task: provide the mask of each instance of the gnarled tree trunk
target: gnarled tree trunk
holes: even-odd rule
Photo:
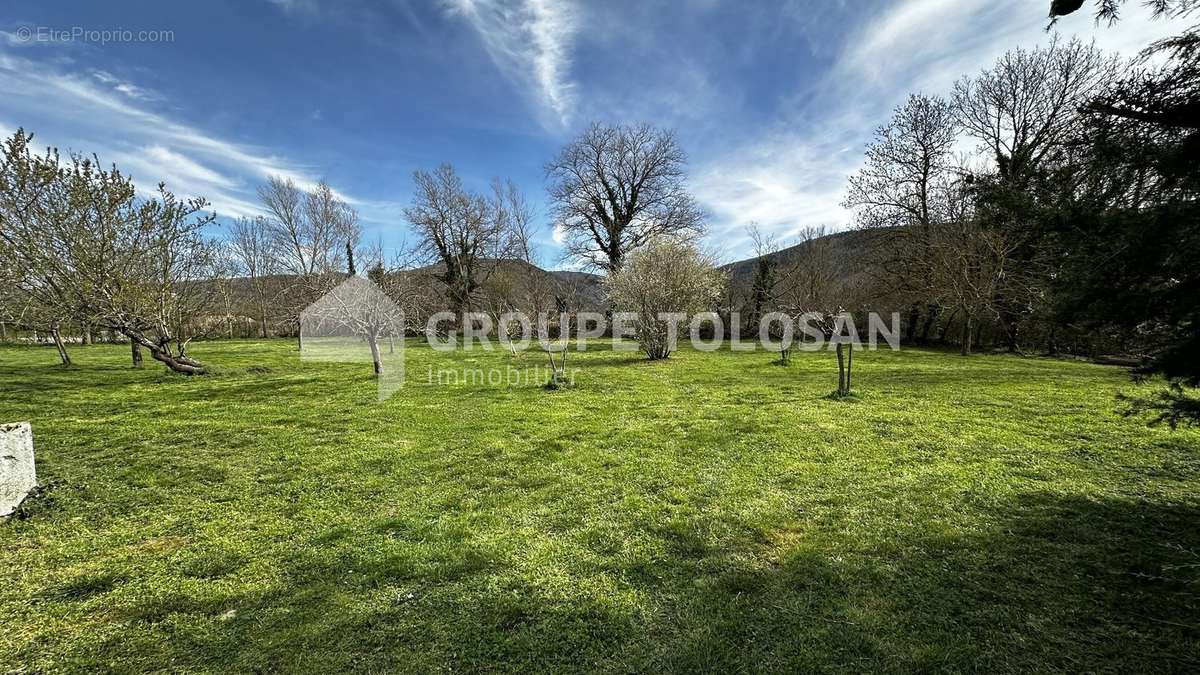
[[[152,358],[164,364],[173,371],[189,375],[203,375],[208,372],[203,364],[182,354],[177,355],[172,353],[168,344],[157,343],[135,330],[123,329],[122,333],[139,345],[149,351]]]

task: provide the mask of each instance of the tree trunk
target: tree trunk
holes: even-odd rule
[[[0,322],[0,342],[4,342],[7,341],[7,330],[5,322]]]
[[[923,344],[928,342],[930,333],[940,313],[940,309],[937,304],[930,303],[927,307],[927,313],[921,331],[920,339]]]
[[[135,368],[141,368],[143,365],[143,355],[141,349],[141,347],[136,340],[131,339],[130,342],[131,346],[132,366]]]
[[[1019,342],[1020,344],[1019,325],[1014,323],[1005,327],[1006,347],[1010,353],[1016,353],[1020,352]]]
[[[1004,334],[1006,349],[1011,353],[1019,352],[1021,310],[1006,297],[998,293],[996,299],[996,303],[1000,326]]]
[[[836,348],[836,352],[839,374],[837,394],[841,396],[846,394],[846,375],[844,351],[844,344],[838,341]]]
[[[57,324],[51,326],[51,335],[61,360],[63,366],[68,366],[72,364],[71,360],[61,336],[59,328]]]
[[[373,361],[374,373],[377,377],[383,373],[383,368],[377,337],[374,333],[370,333],[367,337]]]
[[[261,337],[265,339],[268,337],[267,314],[267,306],[264,298],[260,295],[259,301]]]
[[[613,246],[613,248],[608,251],[608,255],[610,268],[609,273],[615,273],[619,271],[623,265],[623,253],[619,247],[620,246]]]
[[[847,347],[847,355],[846,378],[845,395],[849,395],[852,390],[853,355],[853,343],[849,343]]]
[[[910,345],[915,341],[917,326],[919,318],[919,303],[914,302],[910,308],[909,317],[906,328],[906,340]]]
[[[202,365],[195,361],[186,357],[178,357],[171,354],[167,351],[163,349],[152,349],[150,351],[152,358],[161,362],[173,371],[189,375],[202,375],[206,373],[206,369]]]
[[[961,355],[968,355],[971,353],[972,341],[973,323],[971,315],[967,314],[964,319],[960,349]]]
[[[176,355],[170,352],[169,346],[158,344],[136,330],[122,330],[123,334],[136,344],[149,350],[152,358],[162,363],[175,372],[190,375],[204,375],[207,371],[203,364],[182,354]]]
[[[942,327],[939,333],[938,343],[943,345],[946,344],[948,334],[953,326],[953,323],[958,314],[959,311],[956,307],[950,314],[942,325]]]
[[[86,345],[90,345],[93,343],[92,330],[91,324],[87,322],[82,322],[81,326],[82,332],[82,344]]]
[[[560,359],[556,364],[553,354],[553,350],[545,349],[551,368],[551,380],[547,383],[550,388],[556,389],[563,385],[564,381],[566,360],[566,350],[565,346]]]

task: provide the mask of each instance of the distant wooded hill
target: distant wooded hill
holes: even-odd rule
[[[822,247],[822,253],[827,255],[827,260],[831,266],[836,269],[861,271],[866,253],[878,237],[876,232],[861,230],[852,230],[832,233],[811,241],[783,248],[767,257],[781,264],[789,262],[801,255],[806,247],[816,244]],[[727,271],[733,281],[752,278],[760,257],[756,256],[723,265],[722,269]]]
[[[878,276],[877,264],[879,247],[886,244],[887,230],[852,230],[832,233],[781,249],[764,257],[772,261],[780,277],[787,276],[802,277],[819,282],[810,308],[814,310],[834,309],[838,306],[848,309],[860,308],[869,299],[875,300],[884,299],[886,295],[872,285]],[[736,308],[744,306],[749,301],[761,257],[756,256],[723,265],[722,269],[729,275],[730,305]],[[803,274],[795,275],[797,265],[804,268]],[[781,281],[779,291],[789,282]]]
[[[553,311],[556,297],[564,299],[571,311],[607,312],[610,308],[600,275],[583,271],[547,270],[520,260],[499,260],[480,292],[480,311],[492,311],[503,305],[531,312],[532,298],[541,297],[539,304],[545,309]],[[868,253],[877,242],[878,232],[849,231],[834,233],[782,249],[767,256],[782,270],[805,256],[817,261],[827,282],[827,290],[844,306],[851,307],[858,290],[866,287],[871,277]],[[261,334],[260,320],[263,315],[253,281],[246,277],[231,278],[224,287],[223,316],[208,317],[211,321],[229,323],[231,333]],[[272,275],[262,280],[268,298],[266,314],[269,334],[293,334],[295,329],[293,310],[301,303],[302,292],[297,278],[290,275]],[[443,269],[440,264],[388,274],[391,279],[402,276],[406,286],[423,295],[423,307],[435,312],[444,301],[445,286],[437,279]],[[742,310],[750,295],[759,258],[751,257],[720,266],[729,276],[729,292],[724,309]],[[345,275],[335,275],[325,283],[331,288]]]

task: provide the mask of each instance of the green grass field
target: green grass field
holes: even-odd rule
[[[217,367],[215,375],[193,379],[165,374],[156,363],[132,371],[125,346],[75,347],[76,367],[61,368],[52,348],[0,347],[0,421],[32,420],[44,492],[0,528],[0,671],[56,670],[287,671],[632,671],[762,670],[1195,671],[1200,668],[1200,431],[1156,429],[1118,415],[1114,394],[1135,389],[1121,369],[1075,362],[915,351],[856,353],[857,400],[831,400],[837,373],[831,354],[797,354],[790,366],[776,365],[768,353],[682,352],[663,363],[600,348],[570,357],[579,370],[576,388],[425,385],[428,368],[543,364],[534,352],[519,360],[504,352],[442,354],[412,343],[407,350],[409,384],[380,404],[368,364],[300,363],[294,342],[197,343],[194,354]]]

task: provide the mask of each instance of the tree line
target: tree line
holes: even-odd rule
[[[1150,402],[1135,402],[1134,408],[1153,408],[1173,424],[1192,406],[1182,387],[1199,385],[1200,281],[1195,262],[1200,252],[1197,200],[1200,174],[1200,39],[1196,27],[1150,46],[1138,58],[1127,62],[1078,40],[1057,40],[1041,48],[1011,50],[982,72],[958,80],[949,98],[913,94],[876,133],[860,170],[850,178],[844,204],[854,210],[858,227],[871,234],[875,304],[885,300],[906,309],[908,341],[928,341],[939,323],[954,331],[963,354],[984,343],[1015,352],[1134,355],[1141,375],[1163,374],[1171,384],[1170,391]],[[1191,2],[1158,2],[1155,12],[1184,15],[1195,9]],[[1115,21],[1121,2],[1098,2],[1098,15]],[[1072,13],[1084,3],[1055,3],[1052,15]]]
[[[415,191],[404,215],[415,240],[388,258],[380,244],[366,243],[355,207],[324,182],[303,188],[290,178],[272,176],[257,190],[263,216],[238,219],[222,229],[204,199],[181,200],[160,184],[154,195],[141,194],[117,167],[103,168],[99,158],[73,154],[64,158],[53,148],[35,152],[32,135],[20,129],[5,141],[0,166],[1,327],[42,332],[50,337],[64,363],[70,363],[67,336],[122,338],[131,342],[134,365],[140,364],[141,349],[179,373],[200,374],[205,368],[186,353],[197,337],[299,335],[301,311],[350,276],[362,272],[397,300],[417,320],[446,307],[463,316],[481,311],[497,315],[514,308],[535,312],[572,305],[583,277],[566,282],[531,273],[539,260],[533,239],[534,215],[526,197],[511,180],[496,179],[487,193],[470,189],[450,164],[412,174]],[[651,127],[593,124],[566,147],[546,168],[556,219],[573,255],[611,273],[621,268],[630,252],[661,236],[694,237],[703,232],[703,215],[684,185],[685,156],[672,133]]]

